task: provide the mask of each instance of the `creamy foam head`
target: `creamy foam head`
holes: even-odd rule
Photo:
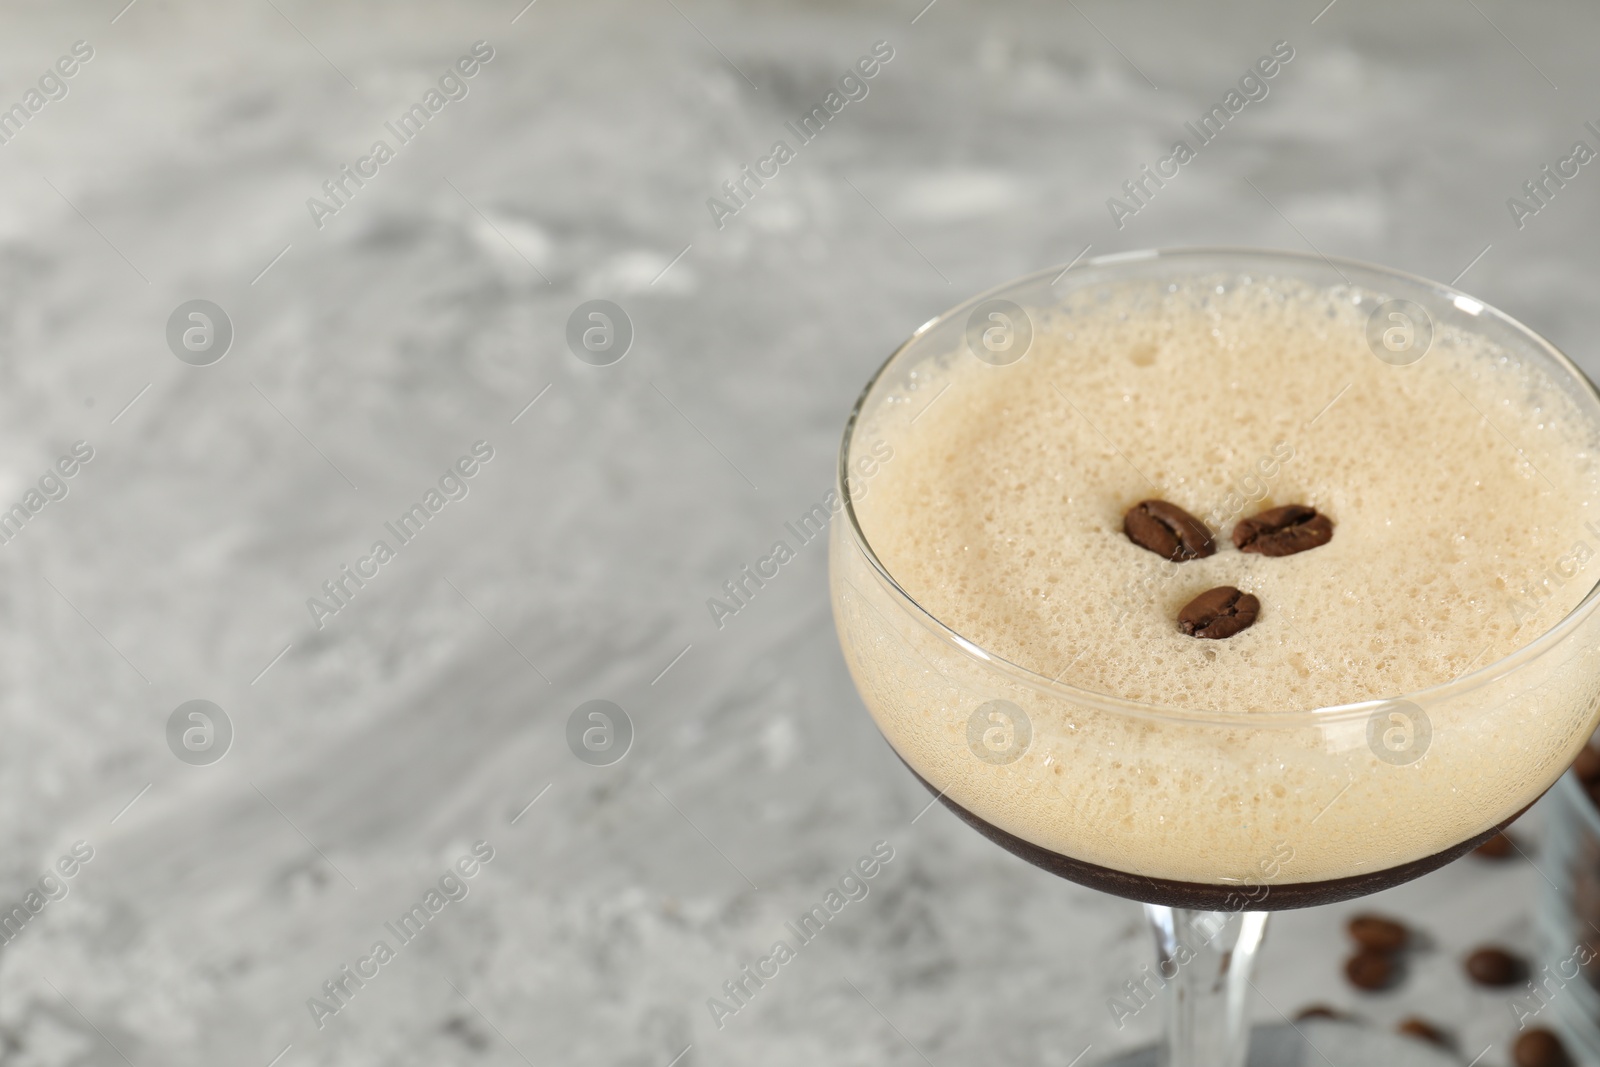
[[[1406,367],[1381,362],[1366,343],[1367,319],[1385,295],[1284,280],[1085,290],[1058,307],[1029,309],[1036,333],[1024,359],[994,367],[954,344],[865,409],[851,448],[893,453],[853,494],[862,531],[886,570],[923,609],[984,650],[1074,689],[1032,687],[977,660],[921,622],[874,573],[841,521],[832,532],[834,604],[847,663],[885,736],[920,774],[969,811],[1044,848],[1119,870],[1191,882],[1314,881],[1387,869],[1446,850],[1520,811],[1565,766],[1596,724],[1600,633],[1587,621],[1537,666],[1423,699],[1429,734],[1408,758],[1388,758],[1375,741],[1389,724],[1367,716],[1251,716],[1411,695],[1499,661],[1555,626],[1600,578],[1600,420],[1582,391],[1563,388],[1561,368],[1498,346],[1462,325],[1439,324],[1426,358]],[[1151,496],[1177,503],[1210,526],[1220,549],[1208,558],[1173,565],[1123,536],[1124,511]],[[1239,519],[1288,502],[1313,505],[1337,523],[1331,543],[1276,559],[1237,551],[1228,536]],[[1262,602],[1255,626],[1222,641],[1198,640],[1178,631],[1177,612],[1200,591],[1233,584]],[[973,741],[994,699],[1022,710],[1031,738],[1015,758],[991,759]],[[1200,719],[1121,713],[1073,690],[1194,712]]]
[[[998,367],[958,353],[920,389],[940,399],[890,436],[896,454],[858,506],[862,529],[891,575],[932,614],[982,647],[1031,670],[1091,691],[1167,706],[1219,711],[1309,708],[1399,695],[1434,685],[1504,656],[1548,628],[1582,598],[1595,577],[1546,589],[1539,579],[1580,541],[1600,541],[1583,523],[1599,518],[1595,428],[1543,373],[1469,334],[1445,334],[1417,364],[1396,367],[1376,359],[1364,339],[1373,300],[1266,284],[1167,292],[1158,308],[1089,302],[1069,313],[1038,314],[1038,332],[1025,359]],[[1208,558],[1175,565],[1128,541],[1121,529],[1125,510],[1150,496],[1178,504],[1211,526],[1220,550]],[[1337,524],[1332,543],[1294,556],[1272,558],[1238,552],[1228,537],[1239,518],[1288,502],[1313,505]],[[1251,629],[1219,643],[1186,637],[1174,620],[1194,595],[1230,584],[1261,599],[1261,617]]]

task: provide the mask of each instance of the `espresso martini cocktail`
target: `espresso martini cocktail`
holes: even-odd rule
[[[1229,911],[1300,906],[1372,892],[1443,864],[1518,815],[1559,776],[1596,726],[1600,681],[1593,596],[1600,558],[1600,407],[1593,388],[1557,351],[1511,319],[1444,286],[1354,263],[1271,253],[1201,251],[1114,257],[1014,283],[929,322],[891,358],[863,395],[848,429],[840,467],[848,518],[832,532],[832,589],[843,651],[865,703],[896,753],[948,806],[999,843],[1058,874],[1150,904]]]

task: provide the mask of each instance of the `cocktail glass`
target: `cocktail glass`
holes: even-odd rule
[[[924,324],[892,354],[865,388],[846,426],[838,468],[844,512],[829,536],[832,602],[845,659],[865,703],[904,764],[955,814],[1005,849],[1061,877],[1144,904],[1157,945],[1159,981],[1169,1011],[1164,1048],[1117,1061],[1187,1067],[1325,1061],[1325,1049],[1307,1050],[1309,1027],[1287,1023],[1250,1053],[1251,971],[1270,911],[1338,902],[1397,885],[1451,862],[1507,825],[1544,793],[1570,763],[1600,719],[1600,596],[1592,587],[1576,608],[1506,656],[1432,688],[1331,707],[1225,712],[1156,706],[1077,688],[994,655],[918,604],[876,553],[856,511],[897,431],[936,398],[925,387],[938,360],[979,357],[999,370],[1022,357],[1041,318],[1069,315],[1074,296],[1268,280],[1315,287],[1374,310],[1366,336],[1352,339],[1398,371],[1465,333],[1537,368],[1583,421],[1600,428],[1600,394],[1557,348],[1518,322],[1449,286],[1366,264],[1283,252],[1194,248],[1121,254],[1035,274],[980,295]],[[1153,808],[1116,791],[1131,779],[1192,780],[1204,769],[1190,802]],[[1433,1063],[1415,1041],[1374,1034],[1352,1058]],[[1050,841],[1039,841],[1040,809],[1049,813]],[[1183,843],[1162,860],[1161,842]],[[1530,575],[1554,561],[1528,560]]]

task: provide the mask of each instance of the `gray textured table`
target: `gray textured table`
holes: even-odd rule
[[[705,602],[827,490],[842,417],[870,371],[915,325],[975,290],[1080,254],[1199,242],[1313,248],[1451,279],[1543,330],[1593,372],[1600,307],[1589,298],[1600,173],[1588,166],[1520,220],[1506,202],[1600,120],[1594,9],[1577,3],[1265,4],[707,4],[692,1],[322,5],[286,0],[217,5],[75,0],[10,6],[1,16],[0,117],[0,501],[19,501],[79,440],[94,453],[1,549],[3,898],[17,901],[79,840],[94,854],[0,953],[5,1064],[611,1064],[1073,1064],[1151,1037],[1155,1010],[1116,1028],[1105,1001],[1148,960],[1139,909],[1029,870],[927,803],[878,738],[846,678],[830,627],[823,546],[813,543],[719,629]],[[1383,1025],[1418,1010],[1459,1030],[1464,1062],[1506,1063],[1507,998],[1469,990],[1454,962],[1462,948],[1491,937],[1527,944],[1534,868],[1463,862],[1372,902],[1421,917],[1438,942],[1398,993],[1360,998],[1338,979],[1341,909],[1283,915],[1268,938],[1257,1015],[1333,1000]],[[880,839],[895,856],[849,908],[719,1029],[705,1004]],[[1294,56],[1167,184],[1134,201],[1123,190],[1282,40]],[[591,698],[624,707],[636,736],[620,763],[588,767],[567,746],[568,716]],[[635,332],[626,359],[594,367],[568,351],[567,318],[591,298],[621,305]],[[225,358],[200,367],[173,357],[166,323],[193,298],[222,307],[235,334]],[[234,732],[224,760],[201,728],[187,764],[167,741],[173,710],[195,698],[215,702]],[[880,40],[893,52],[808,141],[790,132]],[[494,457],[444,484],[438,512],[403,544],[386,532],[483,440]],[[388,932],[481,840],[494,858],[446,884],[420,935]]]

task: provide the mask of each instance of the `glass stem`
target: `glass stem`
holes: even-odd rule
[[[1249,1047],[1248,1003],[1254,962],[1265,931],[1268,912],[1208,912],[1145,904],[1146,913],[1156,940],[1159,972],[1168,992],[1167,1027],[1164,1067],[1244,1067]]]

